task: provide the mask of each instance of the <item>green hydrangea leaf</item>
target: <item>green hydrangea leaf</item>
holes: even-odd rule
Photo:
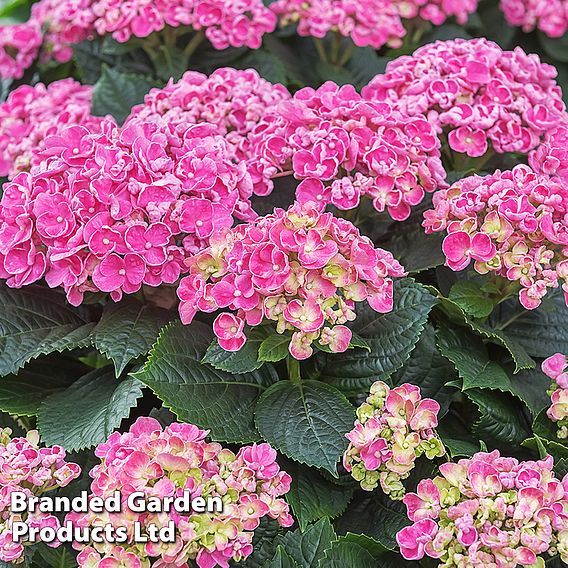
[[[93,326],[86,323],[79,311],[67,304],[64,295],[56,291],[33,285],[18,289],[12,289],[0,283],[0,376],[17,373],[26,363],[40,355],[72,348],[84,345],[87,341]]]
[[[323,558],[325,550],[327,550],[336,539],[335,532],[328,518],[324,517],[314,524],[302,531],[299,529],[295,531],[286,533],[278,538],[278,543],[281,545],[300,568],[310,568],[313,566],[317,566],[319,561]]]
[[[110,303],[106,305],[101,319],[93,330],[93,343],[98,350],[112,360],[115,366],[116,376],[120,376],[128,364],[134,359],[148,352],[157,339],[161,329],[175,317],[169,312],[149,304],[144,304],[132,298],[126,298],[118,303]]]
[[[357,306],[357,316],[352,329],[367,342],[371,350],[354,349],[338,355],[322,354],[323,360],[317,372],[325,382],[338,388],[347,395],[367,392],[372,383],[378,380],[386,380],[407,361],[422,333],[430,311],[437,301],[426,288],[410,279],[406,278],[395,281],[394,290],[394,306],[391,312],[384,314],[377,313],[364,303]]]
[[[123,71],[103,64],[102,73],[93,90],[92,107],[92,115],[99,116],[112,115],[121,125],[129,114],[134,106],[143,102],[145,96],[156,83],[145,76]]]
[[[116,380],[112,367],[105,367],[88,373],[65,390],[49,396],[41,405],[38,418],[39,429],[44,443],[48,445],[61,445],[71,452],[92,447],[105,441],[114,430],[119,427],[123,419],[128,417],[132,409],[142,395],[142,384],[135,377],[120,381]]]
[[[153,390],[166,406],[176,414],[179,420],[192,423],[202,428],[211,430],[211,437],[215,440],[227,442],[244,443],[257,441],[260,437],[254,425],[254,411],[259,395],[276,380],[275,370],[268,364],[253,372],[236,375],[220,370],[201,362],[213,338],[213,334],[209,326],[196,321],[189,326],[178,323],[166,327],[155,344],[143,369],[134,375]]]
[[[335,388],[322,382],[311,380],[297,382],[281,381],[272,386],[260,397],[256,411],[256,423],[259,431],[265,439],[284,454],[301,463],[325,469],[334,475],[337,475],[337,463],[348,445],[345,435],[353,426],[355,415],[353,405]]]

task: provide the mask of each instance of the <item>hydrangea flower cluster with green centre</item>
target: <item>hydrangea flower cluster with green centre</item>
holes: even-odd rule
[[[11,492],[25,493],[29,497],[34,496],[38,497],[52,490],[66,486],[80,475],[81,469],[76,463],[67,463],[65,450],[59,446],[39,448],[39,432],[30,430],[25,437],[11,437],[12,431],[8,428],[0,430],[0,561],[17,564],[25,563],[25,548],[34,543],[23,540],[15,543],[12,528],[14,522],[25,522],[30,528],[41,529],[47,526],[56,530],[61,526],[58,519],[54,514],[37,511],[18,514],[11,512]],[[56,541],[45,544],[56,548],[60,543]]]
[[[561,179],[535,173],[528,166],[518,165],[511,171],[498,171],[486,177],[474,176],[462,179],[449,189],[437,192],[433,197],[434,209],[425,213],[423,225],[427,234],[447,230],[443,245],[446,263],[454,271],[464,270],[473,260],[475,269],[480,274],[494,273],[513,282],[518,282],[520,303],[527,309],[536,309],[550,288],[556,288],[562,283],[568,302],[568,229],[566,225],[566,216],[568,212],[568,188]]]
[[[381,313],[390,312],[393,306],[393,277],[404,276],[404,269],[389,252],[375,248],[371,240],[362,236],[352,223],[323,212],[312,201],[304,204],[296,203],[287,210],[277,209],[273,213],[248,224],[240,225],[227,232],[219,232],[211,237],[211,246],[188,260],[191,274],[181,281],[178,291],[181,320],[189,325],[198,311],[211,312],[228,309],[216,317],[213,328],[221,347],[228,351],[239,351],[246,342],[245,325],[254,326],[275,321],[277,334],[291,333],[290,354],[299,361],[312,355],[314,341],[334,352],[344,352],[350,344],[352,333],[344,324],[355,319],[354,303],[366,300],[373,309]]]
[[[417,492],[407,494],[404,499],[412,525],[401,530],[396,536],[402,555],[409,560],[419,560],[426,556],[437,559],[440,567],[476,567],[514,568],[519,565],[526,567],[544,567],[545,554],[559,554],[564,562],[568,562],[568,476],[562,481],[556,479],[553,469],[553,459],[549,455],[545,460],[520,462],[516,458],[501,457],[497,450],[490,453],[477,453],[470,459],[463,459],[457,463],[445,463],[440,468],[441,476],[420,481]]]
[[[558,423],[558,432],[557,434],[560,439],[568,439],[568,361],[565,355],[558,353],[546,359],[542,365],[542,371],[553,381],[549,393],[551,396],[552,403],[547,412],[547,416],[553,421]]]
[[[369,398],[357,409],[357,419],[354,429],[346,435],[350,443],[343,457],[344,466],[361,485],[364,490],[371,491],[380,485],[381,489],[393,499],[399,500],[405,495],[405,489],[401,481],[409,477],[417,458],[424,455],[429,459],[444,456],[445,449],[435,430],[438,424],[439,403],[431,399],[421,397],[420,388],[414,385],[406,384],[391,389],[383,381],[377,381],[371,386]]]
[[[75,544],[81,551],[78,558],[80,568],[117,568],[123,566],[130,568],[166,567],[187,568],[194,559],[199,568],[229,567],[229,560],[240,561],[253,552],[252,538],[263,517],[275,518],[281,526],[287,527],[293,524],[288,505],[281,497],[290,490],[291,478],[276,463],[276,451],[265,443],[240,448],[237,454],[205,439],[209,433],[190,424],[174,423],[164,428],[154,418],[139,418],[126,433],[114,433],[94,451],[102,463],[92,468],[92,494],[105,499],[120,490],[123,501],[122,513],[69,513],[67,517],[76,527],[102,526],[107,525],[128,527],[129,541],[123,545],[95,542],[88,546]],[[173,508],[169,511],[135,513],[127,507],[129,495],[139,491],[148,497],[181,497],[186,489],[192,498],[221,497],[223,504],[223,512],[180,512]],[[148,526],[165,527],[171,521],[175,524],[176,538],[174,543],[148,542],[144,544],[133,542],[134,522],[141,522],[144,535]]]

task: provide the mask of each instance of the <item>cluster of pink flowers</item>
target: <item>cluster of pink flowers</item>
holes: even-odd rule
[[[344,466],[366,491],[372,491],[379,485],[384,493],[397,500],[402,499],[405,493],[402,481],[408,478],[415,465],[416,459],[424,454],[429,460],[442,456],[446,453],[444,447],[435,430],[438,424],[438,413],[441,406],[434,400],[421,397],[420,387],[406,384],[391,389],[383,381],[377,381],[371,386],[370,393],[365,402],[357,410],[357,419],[354,429],[345,435],[350,442],[343,458]]]
[[[178,292],[182,322],[189,324],[198,311],[209,312],[227,308],[237,313],[225,311],[216,317],[213,328],[222,349],[236,352],[246,343],[245,325],[255,326],[275,321],[277,334],[291,333],[290,354],[297,359],[306,359],[313,353],[312,344],[317,341],[320,346],[327,346],[332,352],[344,352],[349,346],[353,334],[344,324],[355,319],[354,303],[366,300],[373,309],[382,313],[391,311],[393,304],[393,277],[403,276],[404,270],[389,252],[377,248],[349,222],[323,212],[312,203],[300,204],[296,203],[287,210],[277,209],[271,214],[212,237],[211,247],[190,259],[190,275],[182,280]]]
[[[20,171],[29,171],[32,165],[39,164],[40,154],[44,149],[44,140],[46,136],[57,133],[60,129],[70,125],[83,125],[90,129],[96,129],[102,119],[90,114],[92,91],[92,86],[83,86],[72,79],[63,79],[46,86],[40,82],[34,86],[23,85],[11,92],[5,102],[0,104],[0,177],[6,176],[13,177]]]
[[[24,561],[25,547],[34,543],[24,541],[14,542],[12,531],[13,522],[25,522],[31,527],[39,529],[44,527],[59,528],[60,524],[58,518],[52,514],[38,511],[20,514],[12,513],[10,509],[12,492],[24,493],[28,496],[39,496],[58,487],[64,487],[80,475],[80,466],[65,461],[66,454],[64,449],[59,446],[39,448],[39,434],[36,430],[28,432],[26,437],[11,438],[11,429],[0,429],[0,561],[17,564]],[[53,547],[59,546],[58,542],[45,543]]]
[[[74,44],[108,34],[121,43],[126,43],[131,37],[144,38],[167,27],[185,29],[189,27],[197,32],[202,31],[214,48],[222,50],[232,46],[256,49],[261,46],[263,34],[273,32],[277,23],[277,16],[259,0],[228,1],[224,0],[164,0],[157,2],[142,0],[123,2],[111,0],[41,0],[32,6],[32,15],[27,23],[0,27],[0,78],[21,78],[24,72],[40,54],[43,61],[52,58],[60,62],[70,61]]]
[[[421,47],[410,56],[403,56],[389,63],[385,74],[376,76],[363,90],[363,97],[373,101],[390,101],[409,114],[424,114],[440,133],[447,135],[450,149],[474,157],[483,156],[489,150],[489,142],[496,153],[516,152],[527,153],[539,145],[544,134],[565,119],[565,108],[560,87],[556,83],[557,70],[552,66],[541,62],[537,55],[527,55],[519,46],[513,51],[504,51],[496,44],[483,38],[469,40],[459,39],[448,41],[440,41]]]
[[[233,216],[247,219],[254,216],[248,199],[252,192],[252,184],[244,163],[237,165],[231,160],[229,148],[215,126],[207,124],[190,126],[180,138],[173,127],[137,120],[120,128],[110,119],[100,123],[96,132],[82,125],[71,126],[45,138],[42,162],[30,172],[22,172],[5,185],[0,207],[0,276],[12,287],[21,287],[44,277],[50,287],[63,286],[72,305],[81,304],[85,292],[94,291],[110,292],[113,300],[118,301],[124,293],[135,293],[144,285],[174,284],[185,269],[184,258],[206,247],[213,231],[233,224]]]
[[[82,550],[78,557],[79,566],[112,568],[122,566],[137,568],[152,566],[186,568],[195,559],[199,568],[229,567],[229,560],[239,561],[250,555],[253,549],[252,538],[263,517],[275,518],[282,527],[293,525],[288,504],[280,497],[290,490],[291,477],[278,466],[276,451],[266,443],[243,447],[236,454],[218,444],[205,441],[208,432],[189,424],[174,423],[164,428],[154,418],[139,418],[127,433],[114,433],[94,451],[102,463],[93,468],[91,490],[94,496],[105,498],[120,490],[123,502],[122,513],[70,513],[67,518],[77,527],[102,526],[109,524],[128,528],[129,542],[122,546],[110,543],[94,543],[90,546],[75,544]],[[136,492],[144,493],[146,497],[170,498],[182,496],[187,490],[192,498],[221,498],[223,511],[199,513],[172,509],[168,512],[134,513],[127,505],[128,496]],[[164,528],[171,520],[175,525],[176,539],[174,543],[148,543],[141,545],[133,542],[133,524],[140,521],[144,535],[149,524]]]
[[[144,104],[135,107],[131,114],[132,120],[155,121],[172,125],[181,138],[190,125],[206,122],[217,125],[219,134],[223,136],[232,150],[236,161],[246,161],[255,157],[255,149],[249,138],[250,133],[264,117],[278,102],[289,99],[291,95],[285,87],[279,84],[274,85],[265,80],[253,69],[241,70],[224,68],[214,71],[209,77],[197,72],[187,72],[177,84],[172,81],[163,89],[154,89],[146,96]],[[258,176],[254,180],[254,192],[260,195],[268,194],[272,188],[272,181]]]
[[[558,423],[558,437],[564,439],[568,439],[568,360],[565,355],[558,353],[545,360],[542,365],[542,370],[553,382],[549,392],[552,400],[552,404],[547,412],[548,417],[553,421]]]
[[[508,23],[514,26],[522,27],[523,31],[530,32],[536,28],[542,31],[551,37],[555,38],[563,36],[568,29],[568,0],[500,0],[500,5],[503,12]]]
[[[409,560],[421,560],[425,555],[439,560],[439,566],[513,568],[517,566],[544,566],[544,554],[560,554],[564,562],[568,562],[568,475],[562,482],[554,477],[552,456],[537,462],[520,462],[513,458],[501,457],[498,451],[490,453],[477,453],[471,458],[440,466],[441,476],[420,481],[417,492],[407,494],[404,499],[412,525],[401,530],[397,535],[402,555]]]
[[[401,17],[408,19],[419,17],[423,19],[431,22],[435,25],[441,25],[449,18],[454,17],[460,25],[466,24],[470,14],[475,13],[480,0],[395,0]]]
[[[167,27],[190,27],[196,31],[203,30],[207,38],[216,49],[225,49],[230,46],[237,47],[246,46],[255,49],[260,47],[263,35],[273,31],[276,26],[276,16],[259,0],[226,1],[220,0],[209,1],[201,0],[165,0],[158,2],[139,0],[125,3],[114,0],[87,0],[80,2],[72,0],[41,0],[32,8],[32,19],[42,23],[46,30],[46,47],[59,61],[68,59],[71,54],[69,46],[80,41],[109,34],[122,44],[132,37],[144,38]]]
[[[281,25],[297,24],[298,35],[319,38],[323,38],[330,32],[335,32],[352,39],[354,44],[361,47],[371,46],[377,49],[388,43],[391,47],[397,47],[401,45],[400,39],[405,35],[405,29],[401,22],[397,7],[393,0],[277,0],[269,6],[280,18]]]
[[[297,198],[301,201],[316,201],[323,206],[330,204],[343,210],[356,208],[363,197],[370,197],[376,210],[387,211],[395,220],[405,220],[410,215],[411,207],[421,202],[426,192],[431,192],[445,185],[445,174],[440,155],[440,143],[433,128],[424,116],[408,116],[389,104],[366,101],[350,86],[338,87],[334,82],[327,82],[317,90],[307,87],[297,92],[292,99],[281,103],[274,108],[273,114],[268,113],[253,135],[257,138],[257,159],[250,162],[253,178],[267,178],[282,172],[291,172],[298,179],[304,180],[298,188]]]
[[[568,300],[568,230],[566,224],[566,216],[568,212],[568,187],[557,179],[534,173],[528,166],[518,165],[511,171],[498,171],[485,177],[473,176],[461,180],[450,188],[436,193],[433,200],[435,209],[425,212],[423,225],[427,234],[446,230],[449,234],[444,238],[443,247],[447,265],[454,271],[464,270],[474,259],[476,272],[483,274],[492,272],[511,281],[517,281],[520,286],[519,298],[525,309],[536,309],[549,288],[556,288],[562,283]]]
[[[33,21],[28,23],[8,25],[0,25],[0,78],[7,79],[21,79],[26,69],[31,66],[34,61],[37,57],[42,43],[42,38],[41,27]]]

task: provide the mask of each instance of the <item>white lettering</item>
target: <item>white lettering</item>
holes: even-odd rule
[[[12,513],[20,513],[26,511],[28,506],[28,501],[26,493],[16,491],[12,491],[10,496],[11,498],[11,503],[10,508]]]

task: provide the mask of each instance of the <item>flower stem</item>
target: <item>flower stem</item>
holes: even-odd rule
[[[164,37],[164,45],[167,50],[171,53],[175,48],[176,42],[177,37],[175,29],[168,26],[164,29],[163,35]]]
[[[319,56],[321,60],[325,63],[329,62],[328,61],[325,49],[323,42],[320,38],[313,38],[313,41]]]
[[[425,31],[425,27],[423,26],[418,26],[412,35],[411,42],[412,46],[418,46],[423,36]]]
[[[199,30],[201,31],[196,32],[191,41],[187,45],[184,50],[184,56],[187,62],[205,38],[203,30]]]
[[[503,331],[518,319],[527,313],[524,310],[517,313],[511,317],[506,321],[498,326],[497,328],[499,331]]]
[[[331,53],[330,59],[333,64],[339,65],[339,60],[340,50],[342,42],[342,36],[337,32],[333,32],[332,38]]]
[[[464,170],[470,170],[474,173],[479,174],[483,173],[483,169],[495,154],[494,150],[490,147],[487,152],[482,156],[478,158],[471,158],[465,162]]]
[[[356,49],[354,44],[351,44],[345,49],[338,63],[338,66],[342,67],[344,66],[349,62],[353,55]]]
[[[298,383],[301,381],[300,366],[300,362],[296,359],[290,355],[287,358],[287,362],[288,376],[290,380],[294,383]]]

